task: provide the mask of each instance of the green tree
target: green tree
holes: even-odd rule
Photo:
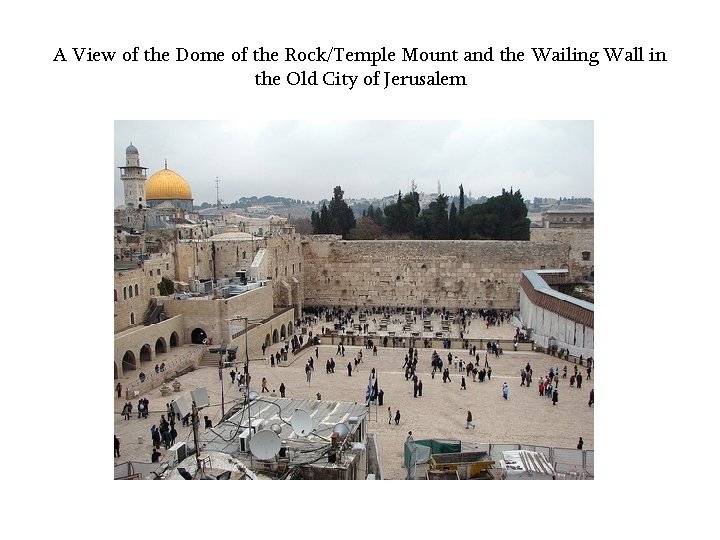
[[[454,201],[453,201],[450,208],[448,220],[448,239],[458,239],[458,214],[456,206]]]
[[[382,235],[382,228],[372,219],[368,216],[364,216],[358,220],[356,226],[348,233],[347,238],[354,240],[374,240],[380,238]]]
[[[159,294],[163,296],[168,296],[174,293],[174,285],[173,281],[165,277],[162,277],[160,282],[157,285]]]
[[[331,200],[328,208],[330,224],[330,232],[345,237],[350,230],[356,226],[356,220],[352,210],[343,199],[344,192],[340,186],[336,186],[334,189],[333,199]]]
[[[448,196],[443,194],[439,194],[436,200],[430,203],[429,207],[421,212],[416,230],[417,236],[423,239],[448,239],[448,209],[447,211]]]
[[[503,189],[501,195],[489,198],[485,203],[470,206],[465,212],[465,223],[468,228],[469,238],[480,239],[509,240],[529,240],[530,236],[529,227],[531,222],[527,217],[527,208],[519,191],[513,193],[512,188],[509,192]]]

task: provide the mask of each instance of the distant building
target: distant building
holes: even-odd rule
[[[547,228],[571,227],[578,228],[590,228],[594,227],[594,211],[591,209],[553,209],[542,212],[542,227]]]

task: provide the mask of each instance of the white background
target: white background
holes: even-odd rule
[[[4,201],[9,214],[5,222],[5,369],[6,443],[3,451],[8,515],[42,535],[66,531],[76,537],[128,538],[258,534],[348,537],[457,534],[555,538],[598,537],[617,532],[624,537],[701,534],[712,511],[698,487],[717,473],[696,466],[717,431],[717,421],[703,422],[704,413],[718,407],[709,399],[717,375],[704,359],[716,357],[714,319],[702,313],[715,297],[711,256],[717,243],[709,227],[717,197],[717,16],[711,2],[284,2],[247,5],[239,2],[146,2],[27,2],[4,9],[2,26]],[[203,488],[201,484],[112,482],[109,448],[110,372],[112,317],[110,298],[113,122],[119,119],[217,119],[256,122],[268,119],[396,119],[591,120],[595,121],[596,321],[598,401],[596,405],[596,481],[577,483],[449,483],[409,482],[301,483]],[[341,46],[350,49],[484,50],[489,46],[526,51],[526,63],[456,63],[439,69],[467,75],[468,87],[369,87],[255,87],[253,75],[265,66],[253,63],[197,63],[51,62],[59,46],[121,51],[146,47],[236,51],[242,47],[274,49]],[[668,63],[543,64],[532,61],[530,46],[600,50],[604,47],[650,47],[667,52]],[[434,72],[436,67],[397,62],[381,68],[400,73]],[[265,68],[282,75],[292,69],[325,69],[311,64],[292,66],[279,62]],[[346,73],[365,74],[375,68],[350,63],[330,66]]]

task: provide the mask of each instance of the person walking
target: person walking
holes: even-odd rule
[[[116,386],[117,396],[119,398],[121,398],[122,388],[122,386],[120,382],[118,382]]]
[[[469,410],[467,411],[466,424],[466,429],[469,429],[470,427],[475,428],[475,426],[473,422],[471,421],[473,420],[471,411]]]
[[[390,407],[388,407],[388,424],[390,425],[392,421],[393,416]]]
[[[161,443],[161,437],[160,432],[156,425],[152,425],[151,430],[150,428],[151,434],[151,438],[153,443],[153,447],[158,449]]]
[[[589,407],[593,405],[594,403],[594,389],[595,388],[591,389],[589,398],[588,405]]]
[[[558,392],[557,387],[553,390],[552,399],[553,406],[555,406],[558,401]]]
[[[352,363],[350,360],[347,365],[348,376],[352,377],[352,370],[353,368]]]
[[[120,457],[120,441],[116,435],[114,435],[114,457]]]
[[[583,437],[579,437],[579,439],[577,445],[577,449],[582,450],[584,442],[582,438]]]
[[[460,386],[461,390],[466,390],[466,381],[464,376],[462,376],[461,379],[461,384]]]
[[[509,392],[509,388],[506,382],[504,382],[502,388],[502,394],[504,399],[507,400],[508,398]]]
[[[281,382],[281,384],[279,388],[280,393],[282,398],[285,398],[285,394],[286,388],[283,382]]]
[[[422,381],[420,380],[418,380],[418,396],[421,397],[422,397]]]
[[[269,392],[268,388],[267,387],[267,380],[264,376],[261,381],[261,393],[265,392]]]
[[[398,425],[399,425],[401,415],[399,410],[396,410],[395,417],[394,416],[395,424]]]

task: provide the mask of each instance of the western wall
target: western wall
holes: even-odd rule
[[[303,242],[304,305],[313,305],[421,307],[517,309],[519,305],[519,286],[522,270],[546,268],[569,268],[571,250],[569,244],[561,242],[540,243],[520,241],[346,241],[333,238],[325,242],[314,236],[312,241]]]

